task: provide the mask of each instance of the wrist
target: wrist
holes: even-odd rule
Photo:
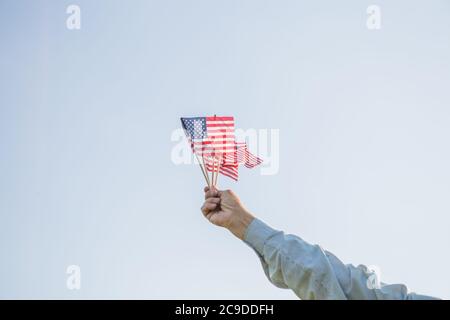
[[[245,210],[243,210],[243,211],[236,215],[236,220],[232,221],[228,229],[237,237],[242,240],[244,240],[245,234],[247,230],[248,227],[254,219],[255,217],[249,212]]]

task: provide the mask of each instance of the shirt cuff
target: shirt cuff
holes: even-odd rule
[[[246,243],[256,251],[262,256],[265,243],[269,238],[278,232],[278,231],[272,228],[260,220],[255,217],[247,228],[244,238],[244,242]]]

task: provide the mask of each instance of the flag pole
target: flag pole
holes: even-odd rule
[[[212,164],[211,179],[211,185],[214,186],[214,182],[215,166],[215,154],[212,159]]]
[[[219,159],[218,167],[217,169],[217,173],[215,179],[215,184],[213,185],[217,186],[218,177],[220,172],[220,170],[222,159],[222,154]]]
[[[216,161],[215,149],[214,147],[213,156],[213,166],[211,174],[212,184],[212,186],[216,187],[215,186],[215,177]],[[216,114],[214,114],[214,120],[216,120]]]
[[[206,164],[205,163],[204,158],[202,155],[202,160],[204,171],[205,178],[207,182],[209,188],[211,188],[211,183],[209,177],[209,176]]]
[[[213,166],[212,177],[212,184],[215,188],[217,184],[217,178],[219,174],[220,163],[220,159],[216,168],[216,156],[214,152]],[[214,115],[214,119],[215,121],[217,117],[215,113]],[[216,171],[217,168],[217,173]]]
[[[209,187],[210,187],[210,183],[207,175],[205,172],[205,169],[199,159],[198,155],[194,152],[194,153],[196,157],[202,172],[206,182],[208,186]]]
[[[214,173],[213,182],[213,186],[216,186],[216,182],[218,170],[217,172],[215,171],[219,169],[217,167],[216,162],[217,164],[216,160],[217,160],[216,156],[214,156],[214,162],[213,175]]]

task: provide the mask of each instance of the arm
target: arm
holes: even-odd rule
[[[377,276],[364,265],[355,266],[351,265],[346,265],[331,253],[323,250],[320,246],[310,244],[295,235],[286,235],[282,232],[273,229],[258,219],[254,219],[246,231],[244,241],[254,249],[260,258],[266,275],[273,284],[282,288],[290,288],[302,299],[347,299],[372,300],[387,299],[391,300],[418,299],[430,299],[431,297],[422,296],[414,293],[408,293],[406,285],[398,284],[389,285],[381,283],[375,286],[370,280]]]
[[[363,265],[356,267],[349,265],[345,265],[336,257],[319,246],[310,244],[295,235],[287,235],[270,227],[253,216],[242,204],[237,196],[231,191],[219,191],[206,189],[205,202],[202,208],[202,212],[212,223],[229,229],[234,235],[247,243],[259,256],[266,275],[273,284],[281,288],[291,288],[300,299],[426,299],[431,297],[422,296],[412,293],[408,293],[406,286],[400,284],[390,285],[381,284],[374,288],[369,285],[370,279],[374,274]]]

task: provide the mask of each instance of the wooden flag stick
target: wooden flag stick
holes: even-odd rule
[[[217,174],[216,174],[214,186],[217,186],[218,177],[220,172],[220,170],[222,159],[222,154],[221,157],[220,156],[217,170]]]
[[[210,183],[208,177],[207,172],[205,172],[205,168],[204,167],[200,161],[198,156],[194,151],[194,153],[196,157],[204,177],[206,182],[208,186],[209,187],[210,187]],[[203,163],[204,165],[204,162]]]
[[[215,186],[215,182],[216,170],[215,172],[216,168],[216,157],[214,157],[214,159],[213,163],[214,161],[213,172],[212,185]]]
[[[204,157],[202,157],[202,161],[204,169],[205,175],[207,182],[209,188],[211,188],[211,183],[210,181],[208,172],[207,167],[204,160]]]
[[[213,186],[214,178],[214,174],[213,176],[214,170],[214,162],[213,160],[211,164],[211,159],[213,158],[208,158],[209,166],[209,168],[211,168],[210,176],[211,180],[211,186]]]
[[[215,186],[215,179],[216,171],[215,173],[216,165],[216,158],[214,155],[213,162],[212,178],[212,185]]]

